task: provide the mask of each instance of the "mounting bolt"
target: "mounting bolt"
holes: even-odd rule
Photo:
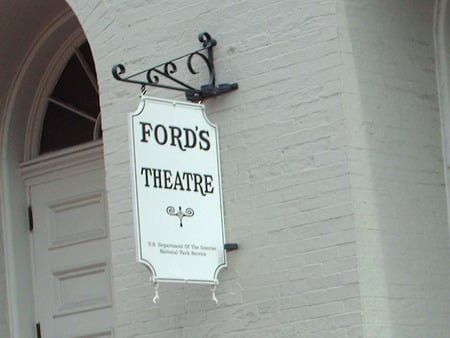
[[[226,243],[225,245],[224,243],[224,248],[227,252],[237,250],[238,248],[238,244],[236,243]]]

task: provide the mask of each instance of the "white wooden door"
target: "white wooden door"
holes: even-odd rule
[[[34,229],[32,235],[33,239],[35,270],[36,318],[40,325],[42,338],[101,338],[112,337],[112,322],[113,318],[110,267],[110,251],[104,185],[105,174],[102,168],[88,171],[72,173],[67,178],[63,175],[56,179],[30,186],[30,196],[33,213]]]

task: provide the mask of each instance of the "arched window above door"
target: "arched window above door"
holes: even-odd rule
[[[102,138],[101,131],[101,124],[98,88],[95,66],[90,48],[87,41],[78,47],[70,58],[62,72],[52,92],[47,99],[47,106],[41,134],[40,143],[39,154],[43,154]]]

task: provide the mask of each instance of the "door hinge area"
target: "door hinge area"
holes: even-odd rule
[[[36,337],[38,338],[42,338],[41,334],[41,330],[40,323],[36,323]]]
[[[31,232],[33,232],[34,228],[33,213],[32,208],[30,205],[28,208],[28,214],[29,230]]]

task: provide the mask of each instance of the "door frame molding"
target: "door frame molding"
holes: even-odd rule
[[[27,52],[16,71],[16,75],[5,98],[5,108],[1,114],[0,137],[0,230],[1,250],[0,259],[4,260],[5,278],[7,297],[9,333],[11,337],[26,338],[35,336],[35,314],[33,302],[33,286],[32,255],[27,215],[27,189],[21,173],[30,174],[29,182],[51,176],[51,165],[57,162],[56,157],[63,158],[70,153],[77,154],[79,160],[87,153],[91,160],[96,147],[89,149],[93,144],[70,148],[62,152],[31,159],[37,155],[36,137],[40,132],[39,121],[43,119],[42,96],[59,76],[55,76],[53,66],[63,67],[63,59],[68,59],[73,51],[73,46],[63,41],[75,42],[85,35],[74,13],[67,8],[41,32],[37,32],[35,41]],[[101,142],[97,142],[97,152],[100,154]],[[19,164],[24,160],[30,160],[22,165]],[[39,179],[39,170],[31,167],[40,168],[41,174]],[[40,65],[46,65],[45,69],[41,67],[35,68]],[[100,162],[93,161],[92,165]],[[47,169],[47,175],[43,174]]]
[[[53,152],[22,163],[20,164],[19,169],[27,187],[37,184],[63,178],[69,175],[96,169],[104,168],[103,155],[103,142],[101,140],[91,142]]]

